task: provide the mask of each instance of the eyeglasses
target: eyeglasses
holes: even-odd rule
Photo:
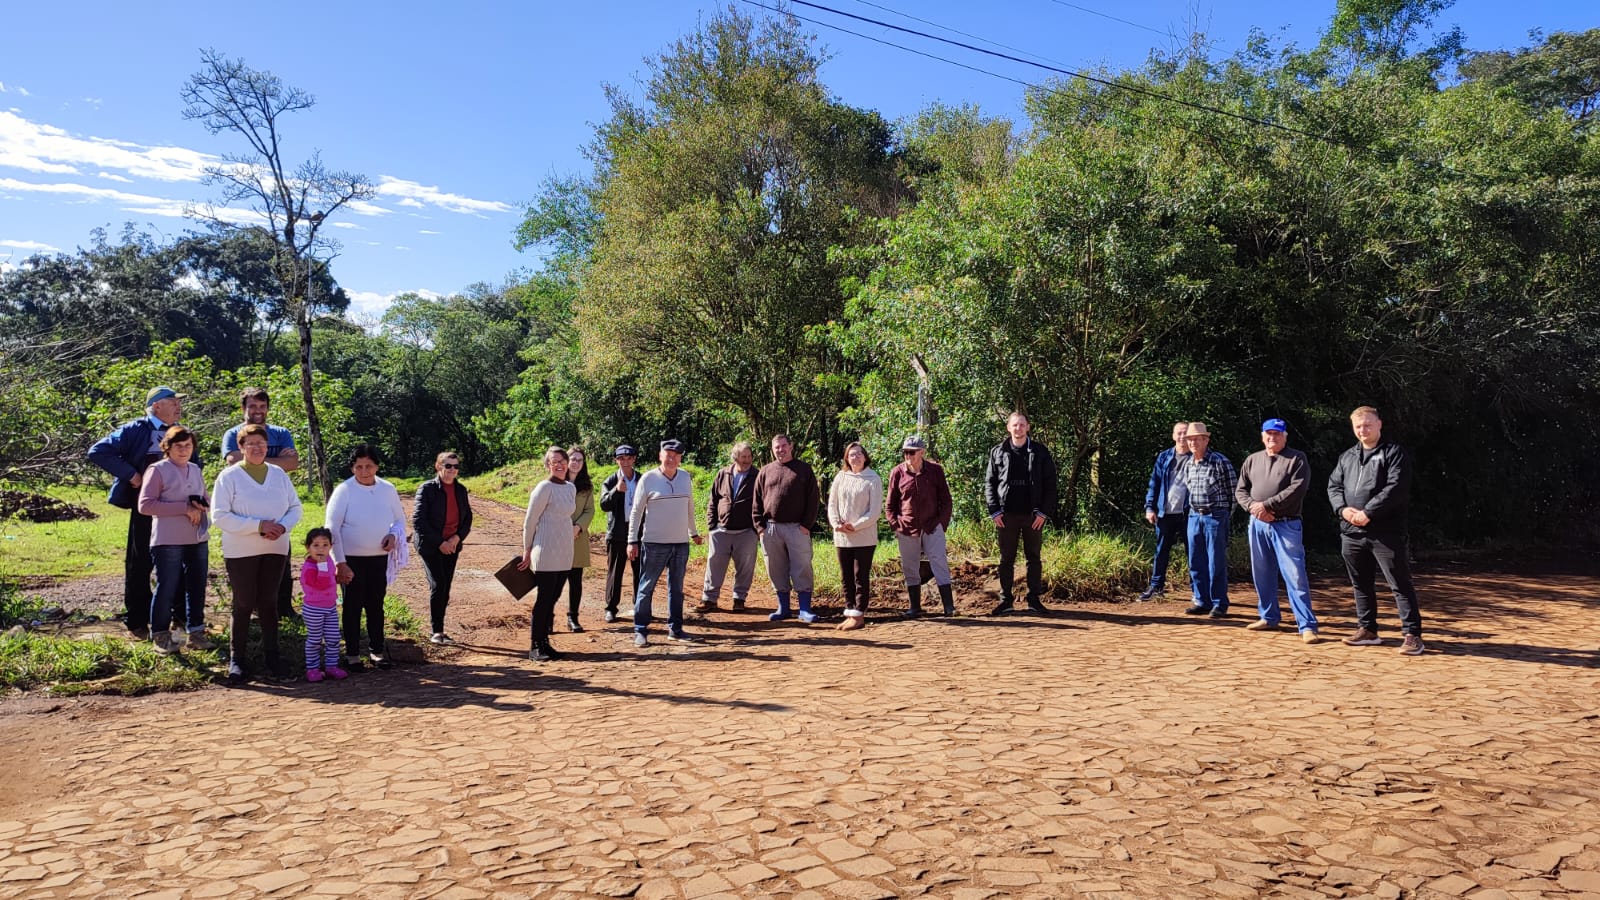
[[[456,463],[441,463],[441,468],[445,469],[454,470],[458,470],[460,467],[460,465]]]

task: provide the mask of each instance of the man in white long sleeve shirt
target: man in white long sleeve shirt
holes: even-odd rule
[[[668,631],[670,640],[691,643],[694,639],[683,631],[683,587],[690,542],[698,544],[702,540],[695,521],[691,475],[680,468],[684,445],[675,438],[661,441],[659,455],[660,466],[641,476],[633,500],[629,519],[628,554],[630,560],[640,559],[641,568],[634,612],[635,646],[648,646],[646,633],[651,620],[651,600],[657,581],[665,570],[668,582]]]

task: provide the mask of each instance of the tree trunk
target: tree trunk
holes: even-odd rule
[[[297,328],[299,339],[299,354],[301,391],[308,426],[310,450],[316,482],[320,488],[323,502],[327,502],[332,490],[326,453],[321,433],[320,418],[317,411],[312,388],[312,352],[311,311],[308,303],[303,303],[297,316]]]

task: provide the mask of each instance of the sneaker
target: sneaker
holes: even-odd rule
[[[369,653],[369,660],[376,669],[386,670],[392,668],[392,663],[386,659],[384,655],[377,653]]]
[[[1278,630],[1280,626],[1275,623],[1271,623],[1263,619],[1251,623],[1246,626],[1246,630],[1255,631],[1274,631]]]
[[[1044,605],[1040,599],[1031,597],[1026,600],[1026,606],[1031,612],[1038,613],[1043,613],[1048,612],[1048,608]]]
[[[191,631],[187,633],[186,644],[186,649],[193,651],[203,651],[213,649],[215,645],[207,636],[203,630]]]
[[[346,662],[344,668],[349,672],[360,672],[365,670],[366,666],[364,661],[358,657],[350,657]]]
[[[240,664],[236,662],[230,661],[227,672],[227,679],[230,684],[241,684],[245,682],[246,677]]]
[[[1002,598],[995,607],[991,610],[990,615],[1002,615],[1011,612],[1014,606],[1014,601],[1010,598]]]
[[[608,609],[604,614],[604,622],[608,624],[617,622],[618,615],[616,611]]]
[[[570,633],[582,633],[585,631],[575,616],[568,616],[567,622]]]
[[[718,606],[716,602],[712,600],[701,599],[696,608],[696,612],[713,612],[718,610]]]
[[[435,645],[450,645],[456,642],[443,632],[431,634],[430,642]]]
[[[815,623],[819,617],[814,613],[808,610],[797,612],[797,618],[803,623],[808,624]]]
[[[325,673],[328,678],[335,680],[341,680],[347,678],[349,673],[343,669],[337,666],[330,666],[325,669]]]
[[[306,681],[313,683],[322,681],[326,676],[323,670],[313,668],[306,671]]]
[[[1137,602],[1147,602],[1165,593],[1164,587],[1155,587],[1153,586],[1148,588],[1137,597]]]
[[[177,653],[177,648],[172,641],[170,631],[161,631],[154,634],[152,643],[155,651],[160,655],[165,656],[170,656]]]
[[[741,612],[745,610],[746,606],[745,600],[736,598],[732,601],[731,610],[737,612]]]
[[[633,638],[634,647],[642,648],[648,646],[648,641],[645,634],[636,632]]]
[[[1398,652],[1402,655],[1413,656],[1422,655],[1426,648],[1419,636],[1414,634],[1405,634],[1402,645]]]
[[[676,631],[670,631],[668,635],[669,640],[681,643],[699,643],[700,639],[683,631],[680,630]]]
[[[549,662],[554,660],[554,657],[550,656],[541,648],[535,648],[529,651],[528,660],[535,662]]]
[[[1208,615],[1211,619],[1225,619],[1228,615],[1228,611],[1226,608],[1218,607],[1212,607]]]
[[[1184,610],[1185,615],[1200,616],[1209,614],[1212,611],[1210,606],[1196,604],[1188,607]]]
[[[1374,646],[1381,645],[1383,642],[1377,633],[1363,628],[1357,631],[1355,634],[1343,639],[1344,644],[1352,646]]]
[[[127,628],[131,637],[141,641],[151,639],[151,633],[149,627],[144,625],[135,626],[128,624]]]
[[[1320,643],[1322,639],[1317,631],[1310,629],[1301,630],[1301,640],[1307,645]]]

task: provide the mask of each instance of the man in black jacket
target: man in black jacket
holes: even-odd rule
[[[444,631],[444,621],[461,546],[471,529],[473,519],[467,489],[458,480],[460,465],[459,455],[452,451],[442,451],[435,459],[436,478],[423,482],[416,492],[412,521],[415,542],[425,567],[428,585],[432,631],[431,642],[437,645],[453,643]]]
[[[1044,612],[1041,552],[1042,530],[1054,514],[1057,495],[1057,469],[1047,447],[1029,438],[1031,426],[1026,415],[1018,410],[1007,418],[1008,437],[990,451],[986,471],[986,503],[988,512],[997,528],[1001,559],[999,567],[1000,601],[994,611],[997,615],[1013,609],[1014,567],[1019,540],[1024,550],[1028,591],[1026,602],[1029,610]]]
[[[639,475],[635,468],[638,453],[632,446],[624,444],[616,448],[614,455],[619,469],[603,482],[598,507],[608,515],[605,537],[607,560],[604,622],[615,623],[618,614],[624,565],[632,570],[632,588],[628,596],[632,598],[638,594],[639,564],[637,560],[630,561],[627,556],[629,515]]]
[[[1375,408],[1364,406],[1354,410],[1350,418],[1358,443],[1341,456],[1329,480],[1328,497],[1336,515],[1340,517],[1341,549],[1354,590],[1359,630],[1343,642],[1353,646],[1371,646],[1383,643],[1377,632],[1377,607],[1375,595],[1375,574],[1380,568],[1396,600],[1404,637],[1400,654],[1421,655],[1425,649],[1421,639],[1421,617],[1409,569],[1407,527],[1408,495],[1411,476],[1410,462],[1400,445],[1382,438],[1382,421]]]

